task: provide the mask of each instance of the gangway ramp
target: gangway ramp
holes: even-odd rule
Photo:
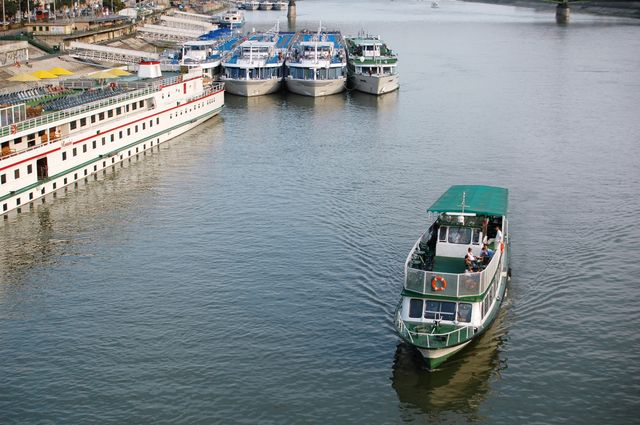
[[[201,35],[207,32],[175,28],[165,26],[148,24],[138,29],[138,33],[144,38],[157,40],[178,42],[196,39]]]
[[[78,42],[72,41],[68,47],[69,55],[78,59],[103,61],[123,64],[137,64],[143,60],[160,60],[160,55],[155,53],[105,46]]]
[[[174,28],[178,28],[197,31],[201,31],[205,33],[212,31],[218,28],[218,26],[210,22],[207,22],[164,15],[160,18],[164,26],[166,26]]]
[[[189,19],[201,21],[206,22],[213,22],[213,16],[193,13],[180,11],[175,11],[174,14],[175,16],[188,18]]]

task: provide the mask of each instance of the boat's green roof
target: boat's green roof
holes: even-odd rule
[[[503,216],[507,215],[508,201],[508,189],[498,187],[479,185],[458,185],[450,187],[427,211],[442,213],[448,212],[459,213],[475,213],[476,215]],[[464,209],[462,206],[463,193],[465,201]]]

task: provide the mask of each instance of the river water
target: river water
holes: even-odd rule
[[[299,0],[296,28],[338,27],[350,35],[361,29],[380,35],[400,54],[401,91],[378,98],[356,93],[313,99],[284,94],[248,99],[227,96],[225,112],[200,127],[96,181],[84,184],[0,224],[0,423],[216,423],[235,424],[547,423],[622,424],[634,422],[640,409],[639,268],[633,245],[639,240],[640,182],[640,22],[575,14],[569,26],[556,26],[553,11],[445,1],[433,10],[428,2],[346,2]],[[424,370],[412,349],[399,343],[391,322],[402,284],[402,265],[410,247],[427,225],[425,210],[450,184],[491,184],[509,187],[513,277],[502,313],[488,334],[432,374]],[[279,15],[285,28],[284,12],[251,12],[247,27],[268,28]]]

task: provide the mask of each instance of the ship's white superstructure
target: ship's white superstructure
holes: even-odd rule
[[[140,78],[118,83],[89,80],[66,80],[64,85],[54,85],[3,95],[1,100],[6,106],[0,109],[0,213],[5,214],[31,206],[37,200],[133,156],[150,149],[187,131],[220,112],[224,105],[224,89],[221,83],[205,84],[201,68],[190,69],[189,73],[167,77],[161,76],[158,60],[140,63]]]

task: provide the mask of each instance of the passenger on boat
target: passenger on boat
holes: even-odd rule
[[[500,225],[496,224],[495,229],[496,233],[494,238],[492,238],[488,239],[485,243],[489,245],[493,245],[494,249],[498,249],[500,245],[503,241],[503,235],[500,228]]]
[[[482,260],[482,264],[486,266],[487,265],[488,265],[491,259],[495,252],[487,247],[489,246],[485,243],[482,248],[480,257]]]
[[[499,225],[496,225],[496,235],[494,241],[494,247],[498,248],[499,246],[503,241],[503,235],[501,231],[501,229]]]
[[[465,274],[467,274],[471,273],[475,271],[474,268],[472,261],[467,257],[465,257]]]
[[[465,268],[469,268],[467,266],[469,265],[472,271],[477,271],[478,269],[478,259],[473,255],[471,246],[470,248],[469,246],[467,253],[465,257]]]

